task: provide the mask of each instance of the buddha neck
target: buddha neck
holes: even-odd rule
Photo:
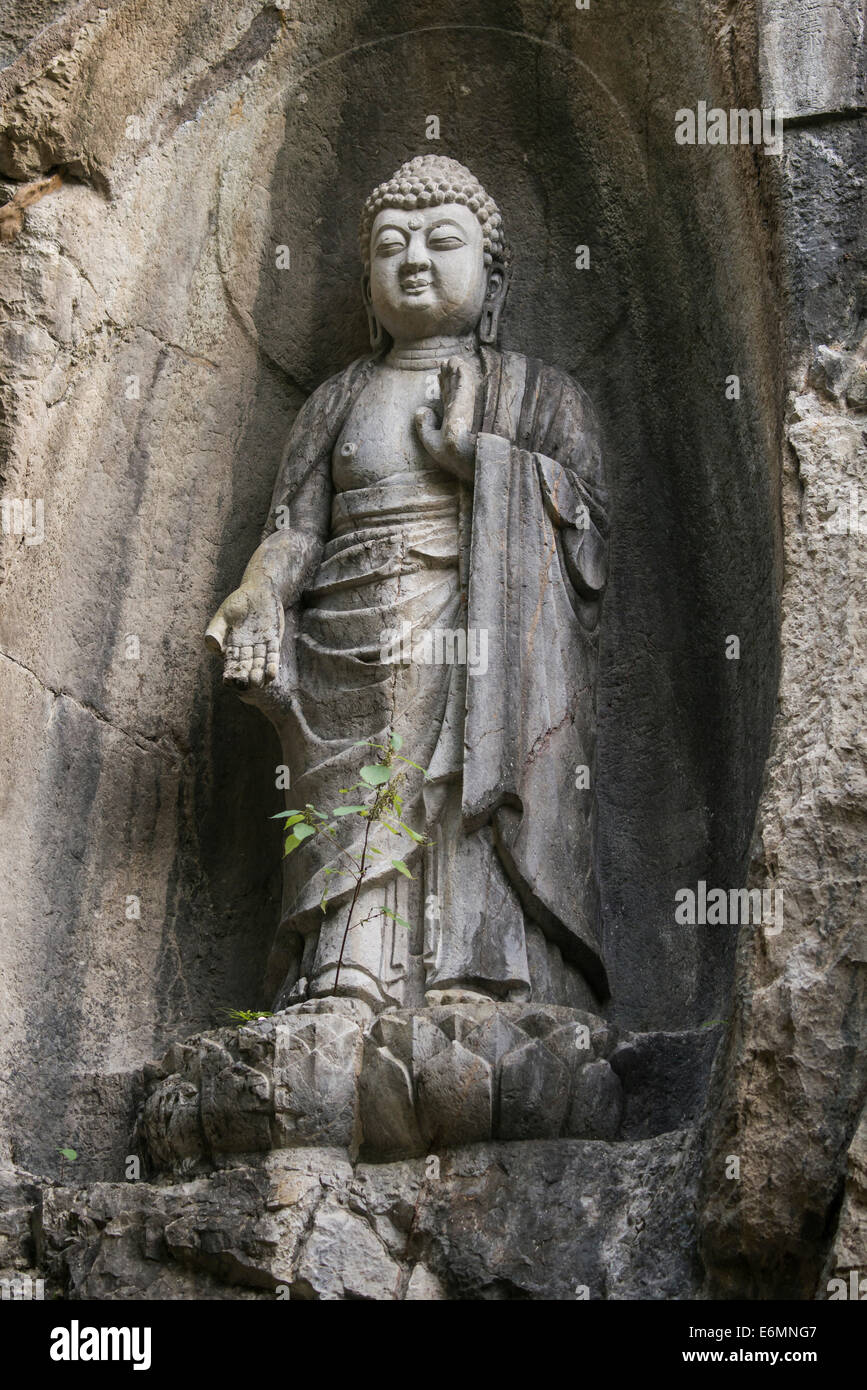
[[[385,363],[390,366],[408,370],[430,370],[436,368],[453,355],[473,355],[478,348],[473,334],[462,336],[452,336],[434,337],[403,342],[394,345],[385,357]]]

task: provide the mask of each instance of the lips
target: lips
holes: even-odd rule
[[[423,293],[427,289],[431,287],[432,282],[429,278],[413,277],[409,277],[404,281],[402,286],[404,293],[415,295]]]

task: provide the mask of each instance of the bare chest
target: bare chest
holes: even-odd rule
[[[415,413],[421,406],[432,406],[441,414],[441,404],[438,371],[408,370],[381,366],[354,403],[336,441],[332,457],[332,475],[334,490],[338,492],[374,485],[395,475],[432,470],[436,466],[419,441],[414,422]]]

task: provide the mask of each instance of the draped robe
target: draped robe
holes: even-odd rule
[[[600,607],[606,577],[608,522],[599,431],[588,396],[564,372],[517,353],[482,348],[473,486],[457,486],[460,610],[442,590],[452,620],[487,636],[488,670],[475,676],[452,666],[432,694],[409,685],[407,756],[429,768],[429,781],[406,785],[407,822],[428,836],[443,802],[435,792],[457,776],[464,836],[489,839],[525,914],[584,976],[600,999],[608,993],[602,950],[596,846],[595,699]],[[390,727],[404,732],[398,709],[383,723],[384,670],[377,636],[384,623],[344,576],[360,556],[366,584],[388,574],[388,530],[371,531],[334,496],[329,524],[319,529],[323,555],[300,603],[288,613],[278,677],[268,688],[250,695],[277,727],[292,775],[289,805],[312,803],[328,811],[359,767],[358,738],[387,736]],[[359,360],[315,390],[296,418],[276,481],[266,536],[282,525],[304,528],[303,498],[312,489],[332,494],[332,454],[353,406],[380,366],[381,357]],[[269,986],[276,990],[292,966],[298,940],[322,922],[319,904],[335,855],[318,836],[284,861],[284,907],[269,968]],[[413,519],[411,493],[393,499],[401,524],[436,579],[438,520]],[[375,886],[397,877],[389,864],[395,848],[376,830],[371,843],[383,845],[371,877]],[[346,902],[353,884],[330,888],[332,910]],[[347,816],[339,828],[348,846],[359,832]],[[495,938],[497,921],[484,927]]]

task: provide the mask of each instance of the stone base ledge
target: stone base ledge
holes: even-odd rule
[[[146,1095],[137,1134],[154,1169],[192,1168],[215,1157],[303,1147],[336,1146],[355,1156],[385,1161],[468,1144],[502,1140],[576,1138],[612,1140],[618,1136],[623,1112],[623,1086],[609,1060],[618,1042],[615,1030],[595,1015],[552,1005],[512,1004],[476,999],[373,1015],[355,1000],[330,999],[303,1003],[247,1025],[210,1031],[171,1047],[162,1062],[144,1069]]]
[[[103,1300],[210,1299],[433,1301],[457,1299],[666,1299],[698,1296],[695,1213],[700,1153],[689,1130],[618,1145],[567,1139],[472,1145],[446,1154],[386,1163],[351,1165],[342,1149],[310,1147],[252,1156],[247,1162],[186,1181],[102,1183],[78,1190],[51,1185],[41,1192],[39,1270],[57,1297]]]

